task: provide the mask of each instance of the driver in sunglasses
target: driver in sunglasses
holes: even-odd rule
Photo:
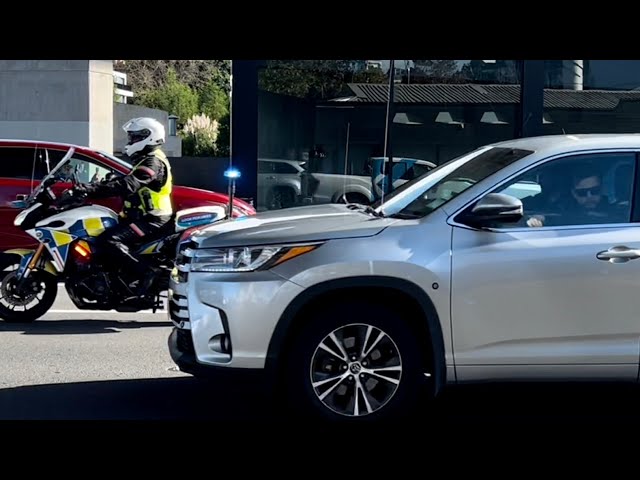
[[[609,223],[615,220],[610,219],[613,213],[608,207],[607,198],[603,191],[601,175],[594,169],[585,166],[571,173],[571,180],[570,196],[565,200],[567,204],[561,205],[559,217],[552,220],[554,224],[561,225],[601,223],[605,220]],[[535,215],[527,220],[527,226],[532,227],[543,227],[546,219],[543,215]],[[619,221],[625,221],[622,217]]]
[[[595,173],[591,174],[582,175],[574,175],[573,178],[574,181],[571,193],[578,206],[582,207],[583,212],[581,213],[597,215],[604,212],[598,212],[597,207],[603,203],[603,198],[601,180],[600,176]]]

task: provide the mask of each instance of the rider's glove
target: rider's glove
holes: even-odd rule
[[[78,184],[73,187],[73,191],[74,195],[81,196],[85,196],[91,193],[91,189],[89,185],[83,184]]]

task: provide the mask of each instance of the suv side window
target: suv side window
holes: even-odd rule
[[[512,224],[496,225],[501,228],[524,227],[560,226],[627,223],[631,222],[631,205],[636,162],[634,153],[608,153],[572,155],[547,162],[531,169],[493,192],[504,193],[520,198],[523,204],[524,219],[516,225]]]
[[[0,147],[0,177],[10,178],[25,179],[30,180],[34,174],[33,170],[36,159],[36,151],[34,146],[22,146]]]
[[[275,162],[274,165],[274,169],[276,174],[294,174],[298,173],[298,171],[293,165],[286,163],[279,162]]]
[[[273,162],[265,161],[259,161],[258,164],[259,173],[274,173]]]

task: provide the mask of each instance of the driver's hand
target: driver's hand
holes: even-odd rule
[[[527,220],[526,224],[530,227],[540,227],[544,226],[545,217],[542,215],[534,215]]]

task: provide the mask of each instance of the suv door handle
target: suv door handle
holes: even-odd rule
[[[596,257],[600,260],[608,261],[612,263],[624,263],[630,260],[636,259],[640,258],[640,249],[632,249],[625,246],[616,246],[604,251],[598,252]]]

